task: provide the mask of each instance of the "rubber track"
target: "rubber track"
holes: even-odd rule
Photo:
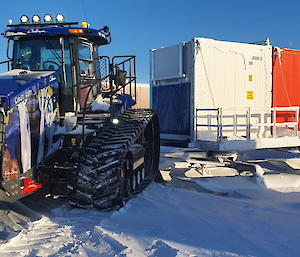
[[[123,173],[123,160],[126,153],[130,148],[144,132],[144,130],[152,118],[153,112],[150,110],[130,110],[118,117],[120,124],[116,125],[108,125],[100,129],[92,139],[85,144],[85,149],[79,167],[78,173],[68,186],[70,205],[86,208],[95,208],[108,211],[113,209],[117,209],[123,206],[123,201],[126,201],[135,196],[154,180],[157,171],[151,171],[152,173],[148,174],[141,184],[126,198],[122,198],[121,193],[121,177]]]

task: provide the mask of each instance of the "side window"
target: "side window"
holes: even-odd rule
[[[90,60],[92,59],[91,46],[89,45],[81,44],[80,43],[78,47],[79,49],[79,58],[82,59]]]
[[[93,73],[92,58],[92,45],[88,44],[84,44],[83,42],[78,45],[79,61],[80,76],[83,77],[94,78],[95,76],[94,71]]]
[[[92,44],[82,40],[83,41],[79,41],[78,46],[78,52],[79,70],[79,74],[80,96],[80,100],[81,108],[84,108],[85,100],[87,99],[88,104],[92,102],[95,96],[96,91],[96,88],[92,88],[94,89],[88,94],[89,90],[89,86],[95,83],[96,79],[96,75],[95,68],[93,62],[93,46]]]

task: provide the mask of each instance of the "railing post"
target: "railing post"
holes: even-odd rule
[[[198,138],[197,134],[198,130],[198,109],[196,109],[196,125],[195,123],[196,127],[196,141]]]
[[[233,132],[234,136],[237,136],[237,115],[238,114],[234,113],[233,118]]]
[[[114,95],[113,92],[114,91],[113,88],[113,77],[112,77],[114,73],[114,71],[113,62],[109,64],[109,76],[110,92],[110,119],[112,120],[114,117],[114,112],[113,95]]]
[[[133,103],[132,94],[132,90],[131,86],[132,86],[131,80],[132,74],[131,75],[132,70],[131,63],[131,59],[129,59],[129,64],[128,62],[129,69],[128,67],[129,71],[129,77],[130,79],[129,86],[130,102],[130,108],[132,107]],[[124,93],[125,91],[125,86],[124,88]],[[125,107],[124,110],[126,110]],[[124,63],[123,66],[124,68]],[[125,103],[125,100],[124,101]]]
[[[218,109],[218,139],[217,137],[218,144],[221,144],[223,140],[222,131],[222,108],[218,108],[217,111]]]
[[[298,129],[299,115],[299,107],[297,107],[296,112],[296,118],[295,133],[296,138],[298,135]]]
[[[273,116],[272,114],[273,122],[273,138],[277,138],[277,136],[276,131],[277,133],[276,128],[276,110],[277,112],[276,107],[274,107],[273,110]]]
[[[250,111],[250,107],[248,107],[246,118],[246,139],[249,140],[250,140],[250,125],[251,127],[250,123],[250,119],[251,115]]]
[[[134,68],[133,66],[134,78],[134,88],[135,100],[136,102],[137,96],[137,86],[136,71],[136,60],[134,56],[133,60],[133,64]]]
[[[207,117],[208,130],[211,131],[211,114],[208,114]]]

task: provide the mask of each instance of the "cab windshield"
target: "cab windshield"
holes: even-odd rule
[[[44,39],[40,38],[34,39],[26,39],[15,41],[14,48],[13,69],[22,69],[34,71],[47,70],[55,71],[59,71],[62,67],[63,61],[65,65],[70,65],[70,57],[69,42],[67,38],[63,40],[59,38],[48,39]],[[61,50],[64,45],[64,51]]]
[[[45,70],[50,71],[56,71],[60,85],[60,112],[63,116],[65,112],[69,112],[74,110],[72,77],[70,53],[69,41],[66,37],[65,39],[56,37],[45,39],[41,37],[37,38],[21,39],[14,42],[13,65],[13,69],[21,69],[33,71],[41,71]]]

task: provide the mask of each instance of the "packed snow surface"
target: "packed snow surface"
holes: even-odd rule
[[[63,202],[40,218],[29,222],[17,235],[3,240],[0,249],[0,256],[159,256],[163,257],[176,256],[300,256],[300,225],[299,221],[300,213],[299,174],[284,174],[276,172],[264,175],[244,177],[239,176],[225,177],[202,178],[197,176],[180,176],[180,171],[189,174],[196,173],[196,170],[192,171],[182,158],[185,154],[174,151],[175,158],[162,156],[160,168],[163,172],[165,178],[169,178],[165,185],[153,183],[135,198],[131,199],[124,207],[117,211],[105,212],[94,210],[70,209],[66,202]],[[294,183],[287,183],[283,189],[278,181],[285,177]],[[202,184],[206,184],[218,190],[201,190]],[[175,168],[174,162],[183,163]],[[212,193],[222,189],[222,193]],[[217,168],[222,170],[222,165]]]

